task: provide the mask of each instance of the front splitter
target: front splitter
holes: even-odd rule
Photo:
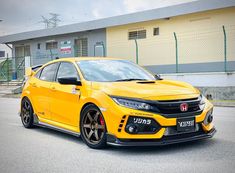
[[[213,137],[216,132],[216,130],[214,127],[212,130],[207,133],[203,132],[204,133],[192,133],[181,135],[165,136],[160,139],[120,139],[115,137],[115,136],[108,134],[107,135],[107,143],[108,145],[117,146],[157,146],[168,145],[173,144],[186,142],[204,139],[211,138]]]

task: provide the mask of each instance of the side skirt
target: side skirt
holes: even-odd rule
[[[68,134],[78,137],[80,137],[80,133],[75,132],[65,129],[55,126],[53,126],[53,125],[42,122],[40,122],[36,114],[34,114],[34,125],[36,126],[48,128],[54,130]]]

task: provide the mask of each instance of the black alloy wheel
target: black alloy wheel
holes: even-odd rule
[[[32,128],[34,126],[33,123],[33,109],[31,104],[29,100],[30,99],[24,98],[23,99],[21,103],[21,119],[22,123],[25,128]]]
[[[106,145],[106,127],[104,118],[100,110],[94,105],[89,105],[82,111],[80,124],[81,132],[81,136],[83,140],[89,147],[97,149],[104,148]]]

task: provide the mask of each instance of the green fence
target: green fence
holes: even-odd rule
[[[8,81],[12,80],[12,59],[7,58],[5,59],[0,59],[0,81]]]
[[[25,61],[24,57],[12,57],[10,58],[4,58],[0,59],[0,82],[8,82],[12,80],[23,80],[24,76],[25,68]]]
[[[149,65],[151,70],[159,69],[155,72],[166,73],[179,73],[183,72],[187,73],[196,72],[230,72],[235,71],[235,25],[223,25],[216,27],[206,27],[194,30],[185,28],[183,31],[178,30],[174,32],[166,32],[158,36],[153,36],[149,35],[144,39],[139,39],[131,41],[127,44],[122,40],[116,40],[110,47],[118,46],[117,49],[127,49],[124,47],[130,46],[133,52],[132,55],[136,57],[133,60],[141,65],[145,66],[145,63]],[[150,59],[149,51],[151,51],[151,64],[146,62]],[[154,66],[155,63],[159,65]],[[121,52],[121,57],[123,54]],[[125,55],[126,57],[129,55]]]

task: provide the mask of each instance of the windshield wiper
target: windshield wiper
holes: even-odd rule
[[[142,79],[134,78],[128,78],[130,79],[125,79],[115,80],[116,82],[121,81],[136,81],[138,80],[142,81],[146,81],[146,79]]]

